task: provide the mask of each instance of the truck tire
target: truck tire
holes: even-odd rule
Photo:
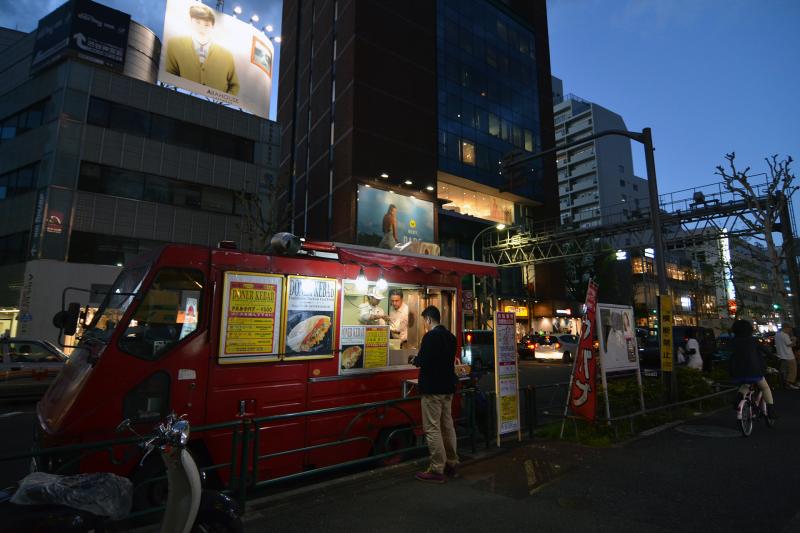
[[[412,447],[416,444],[414,433],[412,428],[408,426],[400,426],[392,428],[385,428],[380,431],[374,446],[374,455],[379,455],[390,452],[397,451],[396,454],[383,457],[378,460],[382,466],[388,466],[400,463],[411,455],[411,451],[401,451]]]

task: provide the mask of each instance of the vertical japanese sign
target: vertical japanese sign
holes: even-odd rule
[[[283,287],[284,277],[276,275],[235,272],[226,272],[224,282],[219,357],[221,363],[241,363],[276,360],[280,358],[281,350],[280,319],[282,315]]]
[[[334,354],[334,333],[337,280],[330,278],[298,276],[288,276],[287,286],[285,339],[286,359],[332,358]]]
[[[575,359],[569,401],[569,408],[576,414],[589,421],[594,421],[596,417],[596,381],[597,363],[593,352],[594,330],[598,285],[590,280],[587,290],[586,303],[586,312],[582,320],[582,327],[578,350]]]
[[[660,302],[660,315],[659,323],[661,343],[660,345],[661,357],[661,370],[665,372],[673,372],[673,337],[672,333],[673,325],[672,300],[669,295],[663,295],[659,298]]]
[[[494,324],[495,372],[496,405],[498,426],[497,445],[500,446],[501,435],[517,431],[520,441],[521,435],[518,390],[518,368],[517,349],[515,332],[516,322],[515,313],[495,312]]]
[[[370,325],[368,326],[342,326],[340,337],[340,369],[343,371],[380,368],[388,366],[389,326]]]

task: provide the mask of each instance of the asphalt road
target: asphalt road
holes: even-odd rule
[[[800,391],[781,391],[776,394],[781,416],[773,430],[760,423],[748,439],[739,434],[732,409],[726,408],[710,416],[675,426],[617,447],[597,449],[553,441],[537,441],[509,448],[501,454],[461,466],[460,477],[443,485],[420,483],[412,478],[418,464],[380,474],[369,473],[347,483],[333,483],[291,495],[278,495],[270,500],[251,502],[247,516],[247,531],[400,531],[531,531],[554,532],[735,533],[739,532],[790,533],[800,532],[800,501],[797,497],[800,470],[796,467],[797,443],[800,438]],[[309,502],[313,502],[314,513],[307,512]]]

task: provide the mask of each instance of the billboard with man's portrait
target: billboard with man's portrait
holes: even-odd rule
[[[218,11],[195,0],[167,0],[159,81],[181,88],[201,96],[238,107],[263,118],[268,118],[273,75],[274,47],[268,37],[257,28],[246,22]]]
[[[357,232],[357,244],[391,249],[395,244],[413,241],[434,242],[434,207],[432,202],[421,200],[416,198],[374,188],[359,184],[358,193]]]

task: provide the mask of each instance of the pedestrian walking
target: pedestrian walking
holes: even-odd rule
[[[776,354],[780,361],[780,369],[782,381],[784,388],[795,389],[800,388],[796,385],[797,369],[797,362],[794,355],[793,348],[794,344],[793,327],[785,323],[780,331],[775,336],[775,340]]]
[[[448,477],[453,477],[458,463],[456,435],[452,417],[452,402],[456,381],[455,370],[456,340],[453,334],[440,324],[440,311],[434,306],[428,306],[421,314],[427,332],[422,339],[420,348],[412,363],[420,368],[418,385],[421,396],[422,421],[426,439],[430,454],[430,463],[427,470],[416,473],[416,479],[427,482],[444,483]]]

